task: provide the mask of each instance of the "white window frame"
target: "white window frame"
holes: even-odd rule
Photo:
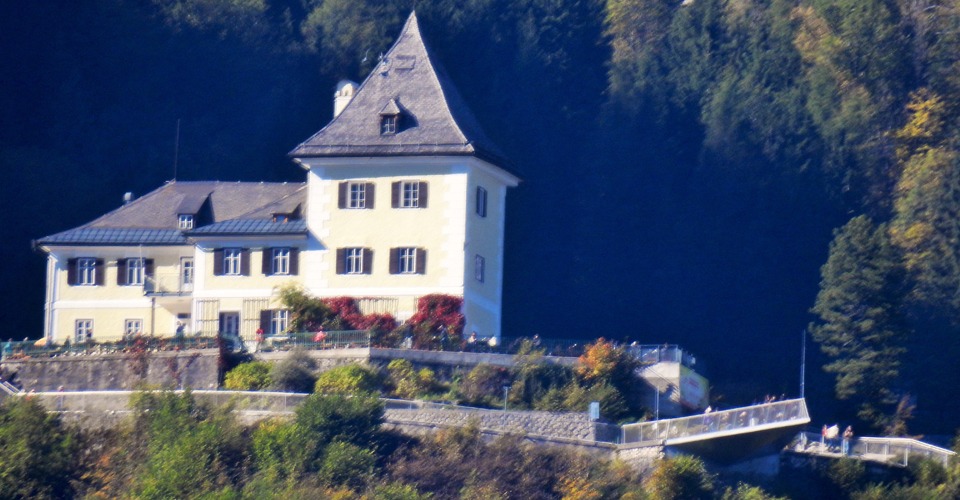
[[[194,216],[191,214],[178,214],[178,226],[180,230],[190,230],[194,228]]]
[[[290,275],[290,247],[280,247],[278,248],[273,248],[271,257],[272,261],[272,274],[277,275]]]
[[[478,216],[486,218],[487,214],[487,190],[481,186],[477,186],[476,193],[476,212]]]
[[[270,329],[270,334],[280,334],[286,331],[289,327],[289,311],[285,309],[272,310],[271,316]]]
[[[399,115],[381,115],[381,124],[380,131],[381,135],[391,135],[397,133],[397,125],[399,121]]]
[[[475,279],[482,284],[485,280],[485,258],[479,255],[475,255]]]
[[[223,275],[238,276],[241,274],[241,270],[242,248],[224,248],[223,255]]]
[[[366,208],[366,194],[367,196],[366,182],[349,182],[347,192],[347,208],[354,209],[362,209]]]
[[[402,181],[400,188],[400,208],[419,208],[420,194],[420,181]]]
[[[195,278],[195,274],[194,257],[181,257],[180,262],[181,266],[180,270],[181,290],[183,291],[192,290]]]
[[[90,319],[76,319],[75,322],[75,336],[74,338],[75,342],[85,342],[87,332],[91,332],[90,333],[92,337],[93,331],[94,320]]]
[[[143,319],[124,319],[124,337],[132,337],[137,334],[142,333]]]
[[[93,258],[83,257],[76,260],[76,284],[82,286],[94,286],[97,284],[96,279],[96,265],[97,259]]]
[[[344,254],[345,258],[344,269],[344,274],[363,274],[364,268],[363,255],[365,250],[361,247],[354,247],[352,248],[346,248]]]
[[[125,284],[128,286],[140,286],[144,285],[145,271],[146,267],[144,258],[128,258],[126,261],[126,277]]]
[[[398,248],[398,255],[397,270],[398,274],[416,274],[417,270],[417,248],[413,247]]]

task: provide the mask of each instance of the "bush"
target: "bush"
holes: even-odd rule
[[[433,390],[437,383],[435,374],[432,370],[425,368],[417,372],[410,361],[403,359],[395,359],[390,362],[387,367],[388,377],[394,389],[394,393],[398,398],[411,399],[425,395]]]
[[[313,392],[316,381],[315,373],[316,369],[316,363],[304,350],[296,349],[290,352],[286,359],[274,365],[270,373],[270,377],[272,381],[271,386],[274,390],[291,392],[306,393]]]
[[[226,374],[224,382],[224,387],[229,390],[248,391],[256,391],[264,389],[271,385],[271,380],[270,376],[271,368],[271,364],[264,362],[250,362],[240,364]]]
[[[314,392],[324,394],[349,394],[372,393],[379,391],[380,385],[377,375],[365,367],[355,364],[349,364],[336,367],[319,375],[314,388]]]
[[[76,437],[63,426],[57,414],[48,414],[44,407],[30,398],[10,397],[0,405],[0,498],[69,498],[73,496],[72,480],[79,477],[77,459],[79,452]]]
[[[283,481],[294,483],[300,480],[303,474],[311,468],[311,463],[317,452],[318,443],[309,439],[307,433],[297,425],[277,420],[270,420],[261,423],[253,433],[252,438],[252,449],[254,464],[262,478],[273,484]]]
[[[296,408],[296,423],[314,440],[321,443],[342,441],[366,447],[376,436],[384,417],[384,404],[374,395],[359,395],[355,396],[312,394],[306,398],[302,404]]]
[[[334,442],[327,446],[318,472],[318,477],[323,484],[336,487],[344,486],[356,491],[363,490],[373,476],[376,457],[372,451],[361,448],[353,444],[342,442]]]
[[[691,456],[682,455],[675,458],[665,459],[659,462],[652,473],[646,480],[644,484],[652,500],[695,499],[713,499],[714,477],[707,472],[703,462],[699,459]]]
[[[485,406],[495,406],[502,405],[503,386],[511,383],[510,373],[507,369],[486,364],[477,364],[466,376],[460,385],[460,391],[465,403],[472,405]]]
[[[421,494],[413,485],[395,482],[391,483],[378,485],[369,493],[370,500],[426,500],[432,498],[432,494]]]

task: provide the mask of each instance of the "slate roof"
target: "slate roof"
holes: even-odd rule
[[[273,214],[303,212],[306,201],[306,183],[181,182],[171,181],[161,187],[82,226],[42,238],[35,243],[42,245],[169,245],[188,244],[187,236],[211,226],[203,234],[248,234],[257,235],[306,233],[305,221],[273,222]],[[194,214],[198,225],[193,231],[182,231],[178,229],[179,214]]]
[[[397,40],[362,84],[346,108],[326,126],[288,153],[292,157],[392,156],[401,155],[471,155],[480,157],[502,167],[508,164],[503,155],[484,133],[438,61],[424,43],[416,15],[412,13],[406,22]],[[381,114],[391,114],[398,111],[401,116],[399,130],[394,134],[380,134]]]

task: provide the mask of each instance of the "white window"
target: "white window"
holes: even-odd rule
[[[194,283],[194,259],[191,257],[181,257],[181,291],[191,291]]]
[[[402,208],[415,208],[419,207],[420,193],[420,182],[403,181],[401,187],[402,192],[401,205]]]
[[[485,188],[478,186],[476,192],[476,213],[481,217],[486,217],[487,213],[487,192]]]
[[[475,255],[475,277],[477,281],[481,283],[485,281],[485,258],[479,255]]]
[[[417,248],[400,248],[398,252],[398,266],[397,271],[401,274],[413,274],[417,272]]]
[[[286,275],[290,273],[290,248],[272,248],[272,274],[279,275]]]
[[[366,183],[356,182],[349,182],[349,199],[348,208],[361,209],[366,207]]]
[[[138,334],[142,333],[142,319],[126,319],[124,323],[124,336],[128,338],[132,337]]]
[[[347,248],[345,254],[345,270],[346,274],[362,274],[364,271],[363,253],[363,248]]]
[[[89,340],[92,340],[93,330],[93,325],[94,323],[92,319],[80,319],[75,321],[75,342],[81,342]]]
[[[79,285],[90,285],[88,286],[96,285],[96,259],[92,258],[79,258],[77,261],[77,277],[76,284]]]
[[[194,225],[194,216],[191,214],[179,214],[178,219],[178,225],[179,229],[184,230],[188,230],[193,229]]]
[[[270,334],[279,334],[284,332],[288,329],[289,323],[289,310],[272,310],[270,329]]]
[[[398,115],[382,115],[381,118],[381,135],[392,134],[396,133],[397,129]]]
[[[223,275],[241,275],[241,260],[242,250],[238,248],[225,248],[223,254]]]
[[[145,264],[144,259],[140,258],[131,258],[126,260],[126,285],[135,286],[140,286],[144,284]]]

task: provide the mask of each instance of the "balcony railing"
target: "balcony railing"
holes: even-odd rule
[[[163,296],[172,295],[178,296],[181,295],[187,295],[193,292],[193,283],[183,283],[181,274],[179,273],[158,273],[152,276],[147,276],[144,285],[144,294],[149,295]]]
[[[731,431],[737,431],[770,424],[803,423],[810,422],[804,399],[794,399],[759,405],[744,407],[681,418],[662,420],[623,425],[623,443],[630,443],[695,437],[700,436],[706,437],[710,434]]]

